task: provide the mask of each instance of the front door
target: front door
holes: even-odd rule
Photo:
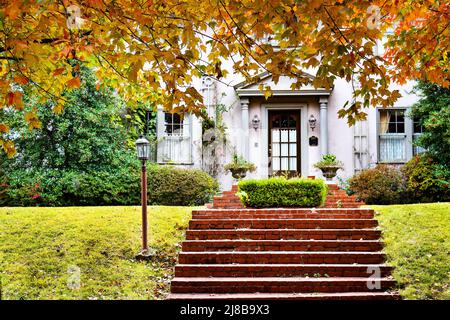
[[[269,176],[281,175],[294,176],[301,174],[300,143],[300,110],[269,110],[269,129],[268,140]]]

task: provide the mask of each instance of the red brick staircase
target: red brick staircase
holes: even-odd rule
[[[239,202],[235,201],[236,188],[214,199],[214,208],[199,210],[194,210],[179,257],[171,287],[170,299],[306,299],[310,300],[331,299],[400,299],[399,294],[390,291],[396,286],[390,275],[392,269],[384,263],[385,255],[381,252],[383,245],[380,239],[381,233],[378,229],[373,210],[357,208],[360,204],[353,198],[346,197],[342,190],[332,186],[324,208],[272,209],[244,209]],[[370,289],[375,280],[379,286]],[[375,269],[378,273],[377,277],[372,277]]]

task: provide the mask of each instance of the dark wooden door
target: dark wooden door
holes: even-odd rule
[[[294,176],[301,174],[301,161],[300,157],[301,153],[300,146],[300,110],[269,110],[269,131],[268,138],[269,176],[282,175]]]

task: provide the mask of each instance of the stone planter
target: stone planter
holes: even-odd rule
[[[325,166],[320,168],[320,171],[321,169],[323,176],[328,180],[326,181],[330,181],[337,175],[337,171],[342,168],[341,167],[341,166]]]
[[[243,168],[236,168],[234,169],[229,169],[231,173],[233,178],[237,180],[240,180],[246,177],[247,169]]]

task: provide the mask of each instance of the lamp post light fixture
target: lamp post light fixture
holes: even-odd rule
[[[260,120],[258,116],[259,115],[254,115],[254,116],[251,122],[252,122],[252,127],[256,130],[258,129],[260,124]]]
[[[315,117],[313,117],[315,116],[311,114],[309,120],[308,119],[309,125],[312,131],[314,131],[314,129],[316,126],[317,121]]]
[[[142,251],[135,258],[142,259],[148,259],[152,257],[150,250],[149,252],[147,233],[148,224],[147,217],[147,172],[146,163],[150,158],[150,143],[143,135],[139,135],[141,136],[136,140],[136,148],[138,159],[141,160],[141,194],[142,216]]]

